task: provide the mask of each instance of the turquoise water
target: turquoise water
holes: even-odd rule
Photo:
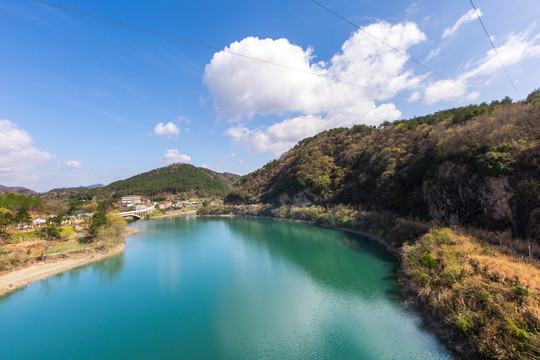
[[[451,357],[433,335],[422,329],[419,318],[400,303],[400,289],[395,276],[395,260],[386,252],[365,238],[350,234],[301,224],[260,219],[184,217],[134,223],[130,226],[142,231],[128,238],[125,252],[118,256],[32,284],[26,288],[0,298],[0,359],[359,359],[447,359]]]

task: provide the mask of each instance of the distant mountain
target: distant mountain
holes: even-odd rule
[[[24,187],[11,187],[0,185],[0,193],[16,193],[24,195],[35,195],[38,193],[34,191]]]
[[[196,167],[189,164],[177,163],[140,174],[127,179],[114,182],[102,188],[89,190],[90,193],[103,194],[114,194],[118,196],[123,196],[131,194],[150,196],[187,193],[201,196],[208,195],[213,195],[226,196],[230,191],[230,186],[240,177],[236,175],[228,173],[218,173],[208,169]]]
[[[65,196],[66,195],[72,195],[80,193],[90,189],[95,189],[100,188],[104,186],[103,184],[92,184],[94,185],[85,186],[71,187],[59,188],[55,188],[50,190],[44,194],[43,195],[44,198],[49,198],[56,197],[56,198]]]

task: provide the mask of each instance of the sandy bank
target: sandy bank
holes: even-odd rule
[[[26,286],[32,283],[63,272],[105,259],[105,258],[119,254],[124,250],[126,244],[122,243],[107,251],[97,251],[93,249],[70,253],[66,256],[54,257],[50,257],[44,262],[40,262],[32,264],[24,268],[12,271],[4,275],[0,276],[0,296],[7,294],[7,293]],[[122,235],[124,238],[135,233],[139,232],[139,230],[126,228]]]
[[[12,291],[26,286],[36,281],[85,265],[89,264],[120,253],[124,250],[126,244],[121,244],[106,252],[86,251],[71,257],[67,258],[50,259],[45,262],[37,263],[22,269],[10,272],[0,277],[0,296]]]

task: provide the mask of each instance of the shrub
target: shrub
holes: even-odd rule
[[[7,255],[0,255],[0,271],[9,269],[11,266],[11,262]]]
[[[467,316],[463,315],[456,315],[454,321],[455,326],[460,330],[466,335],[467,335],[472,331],[474,326],[472,322]]]
[[[437,244],[447,244],[451,243],[451,240],[454,235],[451,229],[447,228],[434,228],[431,233],[426,235],[428,239]]]
[[[427,285],[429,282],[429,276],[418,269],[415,269],[413,273],[414,279],[423,285]]]
[[[419,257],[419,260],[421,264],[431,269],[435,268],[439,262],[435,259],[426,251],[424,254]]]
[[[66,241],[74,237],[75,234],[73,228],[70,226],[69,226],[62,228],[62,229],[59,234],[60,238],[65,241]]]
[[[515,294],[519,296],[526,296],[531,294],[532,292],[529,288],[520,286],[521,285],[517,285],[512,288]]]
[[[518,342],[518,347],[520,351],[525,351],[529,348],[530,336],[528,332],[518,327],[515,323],[510,317],[506,317],[505,319],[508,324],[508,325],[512,332],[513,336],[517,338]]]

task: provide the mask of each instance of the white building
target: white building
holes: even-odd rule
[[[131,196],[126,196],[121,198],[121,203],[124,204],[132,204],[141,203],[142,201],[142,200],[141,196],[133,195],[129,195]]]

